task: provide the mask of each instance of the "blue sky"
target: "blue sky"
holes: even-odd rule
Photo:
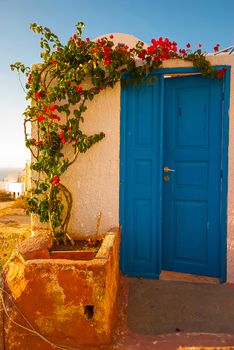
[[[74,33],[75,23],[79,21],[84,21],[87,26],[83,36],[92,38],[109,33],[121,32],[131,34],[148,43],[153,37],[157,38],[161,36],[177,41],[179,47],[184,47],[189,41],[195,49],[198,43],[202,43],[205,51],[212,52],[215,44],[219,43],[221,48],[234,44],[234,29],[233,24],[234,0],[198,0],[194,1],[182,0],[170,0],[164,1],[160,0],[108,0],[42,0],[38,1],[32,0],[0,0],[0,82],[0,168],[24,166],[25,160],[29,158],[23,140],[22,116],[26,103],[16,73],[10,70],[9,65],[17,61],[23,61],[27,66],[40,61],[39,37],[29,30],[29,24],[35,22],[44,26],[48,26],[64,42]]]

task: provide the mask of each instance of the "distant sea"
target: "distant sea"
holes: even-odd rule
[[[22,168],[0,168],[0,180],[4,180],[5,177],[9,174],[18,172],[22,171]]]

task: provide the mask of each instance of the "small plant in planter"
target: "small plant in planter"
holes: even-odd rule
[[[145,48],[143,42],[138,42],[133,49],[124,44],[114,45],[112,34],[92,42],[89,38],[83,39],[82,34],[84,24],[80,21],[76,26],[76,33],[63,46],[58,37],[48,29],[34,23],[30,26],[33,31],[41,35],[40,43],[42,50],[41,55],[42,63],[31,68],[27,67],[18,61],[11,66],[12,70],[25,74],[27,79],[25,87],[26,99],[33,102],[26,109],[24,113],[24,126],[26,146],[30,149],[32,156],[32,162],[31,167],[34,173],[32,192],[28,202],[29,207],[28,211],[37,215],[42,223],[49,223],[50,229],[55,245],[76,245],[67,230],[72,206],[72,195],[62,182],[61,177],[77,159],[80,153],[85,153],[95,144],[105,137],[104,133],[100,131],[92,135],[86,135],[82,130],[87,101],[91,100],[107,87],[113,87],[120,79],[123,72],[127,71],[131,73],[131,78],[126,81],[122,79],[122,85],[132,83],[136,84],[146,80],[150,83],[153,79],[150,73],[161,66],[164,60],[180,58],[186,60],[192,61],[195,67],[208,77],[221,79],[225,71],[216,71],[212,68],[200,46],[193,53],[190,49],[190,44],[187,44],[187,48],[178,50],[176,42],[161,38],[151,40],[151,45]],[[90,88],[84,88],[84,82],[88,77],[91,81]],[[28,130],[28,125],[32,125],[35,134],[33,138]]]

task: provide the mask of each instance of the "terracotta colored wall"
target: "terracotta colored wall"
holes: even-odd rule
[[[5,302],[11,319],[28,328],[32,328],[53,343],[76,348],[83,344],[92,344],[96,346],[111,342],[119,280],[119,234],[118,229],[113,229],[106,237],[95,259],[88,261],[82,261],[42,259],[27,260],[28,252],[32,255],[34,246],[37,257],[39,253],[38,241],[33,246],[32,241],[38,238],[33,237],[19,245],[18,253],[4,269],[4,282],[5,290],[11,295],[14,305],[5,294]],[[6,350],[30,350],[34,349],[47,350],[53,350],[52,345],[32,333],[17,326],[5,316],[4,321],[4,334]],[[87,313],[88,308],[93,306],[93,315]],[[44,251],[44,241],[40,247]],[[24,256],[25,261],[17,257]]]

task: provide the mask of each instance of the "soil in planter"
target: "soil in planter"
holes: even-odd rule
[[[61,243],[58,245],[54,244],[50,249],[50,254],[52,258],[60,258],[88,260],[94,259],[101,245],[103,240],[101,239],[100,239],[93,241],[89,239],[87,240],[75,240],[73,245],[72,246],[71,242],[67,242],[67,244]]]

